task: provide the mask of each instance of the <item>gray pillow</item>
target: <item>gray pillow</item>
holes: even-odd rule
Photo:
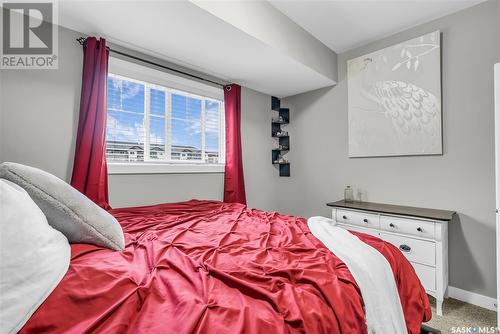
[[[88,243],[121,251],[125,245],[123,232],[120,225],[116,219],[70,185],[53,175],[36,168],[10,162],[5,162],[0,165],[0,177],[10,181],[25,189],[46,216],[49,224],[64,234],[70,243]]]

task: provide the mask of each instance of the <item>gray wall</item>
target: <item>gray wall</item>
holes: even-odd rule
[[[74,40],[82,34],[60,27],[59,34],[59,70],[4,70],[0,72],[0,161],[13,161],[38,167],[48,171],[65,180],[70,181],[73,160],[79,109],[79,104],[81,85],[82,49]],[[145,175],[110,175],[109,180],[110,204],[115,207],[140,205],[187,200],[194,198],[203,199],[222,199],[223,189],[223,173],[217,174],[167,174]],[[242,113],[247,116],[261,111],[263,106],[268,110],[270,101],[269,96],[243,88]],[[264,150],[261,145],[254,146],[250,144],[244,148]],[[248,178],[252,181],[252,173],[247,173]]]
[[[109,175],[109,189],[110,205],[113,207],[123,207],[182,201],[193,199],[209,199],[222,200],[223,188],[223,173],[204,174],[198,173],[196,174],[155,174],[113,175]]]
[[[254,208],[258,208],[262,210],[271,211],[277,210],[277,200],[281,186],[289,181],[284,178],[280,178],[276,167],[271,164],[271,150],[273,143],[273,139],[271,136],[271,119],[272,115],[270,107],[271,100],[270,96],[248,89],[242,89],[242,116],[241,125],[243,158],[245,185],[248,205]]]
[[[286,185],[281,185],[282,199],[275,207],[289,213],[305,216],[330,214],[325,202],[342,198],[344,186],[350,185],[365,192],[369,201],[454,210],[459,211],[459,218],[451,224],[449,233],[450,285],[492,297],[496,296],[495,243],[494,141],[493,63],[500,62],[500,28],[499,24],[500,2],[490,1],[466,10],[400,33],[338,56],[339,85],[331,89],[323,89],[285,99],[284,104],[289,106],[292,112],[290,129],[292,141],[290,155],[292,176]],[[350,59],[438,29],[442,30],[442,79],[444,156],[434,156],[348,159],[346,61]]]
[[[60,29],[59,52],[59,70],[1,70],[0,75],[2,116],[3,120],[0,131],[0,139],[3,145],[3,150],[0,161],[11,161],[33,165],[44,169],[66,180],[70,178],[73,159],[75,137],[78,118],[78,109],[81,85],[82,51],[74,39],[80,35],[65,29]]]

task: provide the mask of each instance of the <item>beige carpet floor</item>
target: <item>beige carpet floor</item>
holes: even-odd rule
[[[424,324],[436,329],[441,330],[442,334],[446,334],[453,333],[452,328],[455,327],[496,327],[496,319],[497,313],[483,308],[450,298],[445,300],[443,308],[443,317],[436,315],[435,310],[435,298],[429,297],[431,304],[433,315],[430,321]],[[472,333],[479,333],[479,331],[477,332],[472,331]]]

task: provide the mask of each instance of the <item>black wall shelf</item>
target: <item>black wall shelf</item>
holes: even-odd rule
[[[271,136],[276,139],[277,148],[273,148],[271,152],[272,163],[277,166],[281,177],[290,177],[290,163],[283,157],[290,149],[290,138],[287,132],[281,127],[290,123],[290,112],[289,108],[281,108],[281,103],[279,98],[275,97],[271,97],[271,108],[273,112],[271,123]]]

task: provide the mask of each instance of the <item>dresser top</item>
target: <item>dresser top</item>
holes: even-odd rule
[[[367,202],[358,202],[360,201],[347,202],[342,200],[330,203],[327,203],[328,206],[335,207],[353,209],[376,212],[382,213],[416,217],[444,221],[450,221],[456,212],[454,211],[443,210],[424,208],[404,206]]]

